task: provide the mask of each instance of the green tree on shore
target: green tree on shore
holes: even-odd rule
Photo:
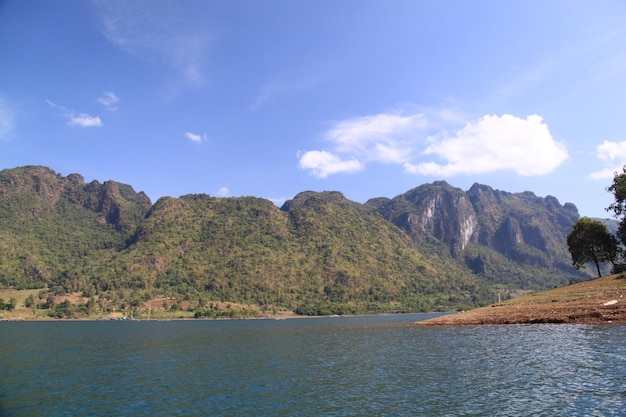
[[[12,311],[16,308],[17,304],[17,300],[13,297],[11,297],[8,303],[5,303],[4,299],[0,298],[0,310],[3,310]]]
[[[582,268],[586,264],[590,262],[594,263],[599,277],[601,276],[600,263],[609,262],[614,264],[618,254],[618,243],[616,238],[610,233],[605,225],[599,221],[584,217],[574,224],[573,229],[567,237],[567,243],[570,254],[571,254],[574,267],[578,269]]]

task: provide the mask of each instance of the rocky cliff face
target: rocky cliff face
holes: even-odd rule
[[[443,242],[449,246],[451,255],[457,259],[463,259],[468,244],[476,244],[497,252],[514,261],[522,264],[569,268],[569,255],[566,244],[566,237],[579,217],[577,209],[571,202],[562,206],[555,197],[538,197],[531,192],[509,193],[493,189],[487,185],[474,184],[467,193],[444,182],[436,182],[418,187],[387,201],[377,199],[367,203],[378,210],[386,218],[407,232],[417,244],[433,238]],[[479,258],[470,258],[465,261],[475,271],[484,271],[484,261]]]
[[[22,208],[32,210],[34,217],[43,211],[57,210],[62,204],[67,203],[76,210],[84,209],[99,215],[102,222],[115,226],[117,230],[129,232],[135,228],[150,208],[152,203],[146,194],[142,192],[137,193],[131,186],[113,181],[107,181],[102,184],[96,181],[86,184],[83,177],[78,174],[71,174],[65,177],[46,167],[36,166],[28,166],[0,172],[0,203],[8,204],[12,202]]]
[[[460,256],[469,242],[477,237],[478,221],[477,215],[467,194],[460,189],[454,188],[445,182],[435,182],[435,183],[418,187],[394,198],[378,208],[382,215],[404,230],[418,242],[433,238],[447,243],[450,247],[452,255],[456,257]]]
[[[83,188],[92,196],[87,201],[83,202],[84,207],[101,214],[104,222],[114,225],[117,230],[128,233],[132,233],[151,207],[152,203],[145,193],[141,192],[137,193],[131,186],[113,181],[105,181],[102,185],[97,181],[93,181]]]
[[[476,241],[510,257],[515,260],[532,263],[539,263],[549,266],[570,261],[566,245],[566,237],[573,225],[579,218],[578,209],[570,202],[562,206],[555,197],[549,196],[542,199],[531,192],[517,193],[509,193],[496,190],[484,185],[474,184],[467,193],[479,220],[479,227]]]

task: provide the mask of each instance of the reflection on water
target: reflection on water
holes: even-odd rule
[[[545,325],[424,328],[409,326],[424,315],[284,320],[149,322],[94,322],[0,323],[0,402],[8,416],[170,416],[321,416],[626,416],[626,326]]]

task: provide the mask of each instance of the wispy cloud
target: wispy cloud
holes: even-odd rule
[[[304,152],[299,155],[300,167],[305,170],[309,170],[315,177],[324,178],[330,175],[342,172],[349,173],[356,172],[364,169],[366,163],[375,161],[385,163],[402,163],[410,160],[415,132],[425,128],[427,123],[422,114],[417,114],[405,116],[396,114],[379,114],[370,116],[355,118],[337,122],[324,135],[325,140],[331,144],[331,150],[316,150]]]
[[[269,105],[279,101],[312,89],[319,83],[319,75],[312,76],[305,73],[298,78],[290,77],[292,79],[267,82],[260,87],[250,106],[250,110],[257,111]]]
[[[0,140],[4,139],[9,137],[14,129],[16,117],[16,112],[13,108],[4,97],[0,95]]]
[[[121,101],[119,97],[113,92],[105,92],[102,96],[98,98],[98,102],[104,106],[110,111],[116,111],[117,109],[117,104]]]
[[[186,132],[184,135],[187,139],[196,143],[200,143],[207,140],[207,135],[205,134],[201,135],[190,132]]]
[[[608,24],[605,28],[599,29],[594,33],[579,39],[575,42],[569,42],[545,55],[538,61],[519,66],[519,70],[508,79],[506,83],[494,91],[494,97],[501,99],[508,99],[512,97],[525,95],[528,91],[550,85],[556,78],[560,81],[572,76],[572,82],[567,83],[569,95],[580,90],[586,90],[599,83],[611,82],[617,76],[622,76],[626,71],[626,54],[622,46],[626,40],[626,30],[623,25],[615,26]]]
[[[254,99],[251,106],[251,110],[255,111],[287,94],[288,88],[283,84],[274,82],[270,82],[263,85],[258,93]]]
[[[425,120],[422,115],[414,115],[404,116],[392,114],[378,114],[339,122],[333,128],[326,132],[325,138],[329,141],[335,143],[337,151],[343,153],[347,152],[359,155],[367,160],[374,160],[384,162],[404,162],[411,152],[410,139],[412,134],[415,130],[425,127]]]
[[[157,65],[168,67],[178,71],[182,78],[194,86],[201,86],[204,82],[204,70],[205,52],[208,42],[208,36],[199,28],[191,28],[182,18],[182,12],[176,3],[168,2],[113,0],[102,1],[94,0],[93,3],[97,11],[100,29],[103,35],[113,44],[129,54]]]
[[[486,115],[476,121],[466,123],[464,127],[452,134],[448,133],[449,127],[458,124],[460,113],[450,111],[432,111],[407,115],[391,114],[381,114],[346,120],[337,123],[325,133],[325,138],[330,144],[330,149],[310,151],[299,154],[300,167],[320,179],[339,172],[350,173],[364,170],[368,163],[387,163],[402,166],[407,173],[441,177],[450,177],[456,175],[486,173],[508,170],[527,176],[548,174],[562,164],[568,157],[565,146],[553,139],[541,116],[533,115],[525,119],[510,115]]]
[[[88,114],[84,113],[78,113],[63,106],[57,104],[48,100],[46,100],[49,106],[59,111],[63,117],[67,120],[68,125],[72,126],[81,127],[100,127],[103,125],[101,120],[99,116],[92,116]]]
[[[588,175],[588,178],[596,180],[612,179],[616,172],[622,172],[622,168],[626,163],[626,141],[618,142],[608,141],[604,140],[601,144],[597,146],[597,157],[602,161],[605,166],[602,170],[594,172]]]

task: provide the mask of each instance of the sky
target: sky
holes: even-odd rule
[[[302,191],[340,191],[351,200],[363,203],[374,197],[394,197],[420,185],[442,180],[466,191],[476,182],[507,192],[529,191],[575,204],[582,216],[611,217],[605,209],[614,200],[606,189],[626,162],[626,1],[533,0],[158,0],[0,0],[0,170],[28,165],[46,165],[62,175],[81,173],[87,182],[115,180],[145,192],[154,203],[159,197],[201,193],[218,197],[253,196],[269,199],[279,206]]]

